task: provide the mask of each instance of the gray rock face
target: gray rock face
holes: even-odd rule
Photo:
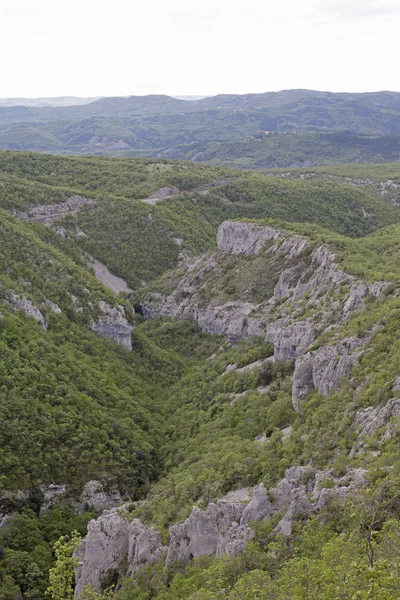
[[[47,328],[45,320],[42,314],[38,308],[29,300],[14,293],[10,293],[6,301],[13,309],[22,311],[29,317],[33,317],[40,326],[47,332]]]
[[[245,509],[240,524],[245,524],[255,521],[262,521],[272,516],[282,513],[283,517],[275,529],[274,533],[287,536],[291,535],[293,520],[307,518],[325,506],[332,499],[344,499],[350,491],[366,483],[365,475],[366,471],[361,469],[350,470],[345,477],[339,478],[334,477],[331,471],[314,471],[311,467],[303,466],[299,467],[293,467],[287,470],[284,477],[278,484],[276,488],[272,488],[267,492],[262,484],[255,488],[253,498]],[[321,485],[325,479],[331,480],[333,487],[325,488]]]
[[[225,334],[233,344],[243,337],[260,336],[274,344],[274,358],[286,361],[295,359],[296,365],[294,383],[293,404],[298,409],[303,398],[310,389],[316,388],[325,395],[329,394],[350,371],[362,348],[362,340],[358,344],[358,348],[347,348],[349,341],[332,344],[327,349],[306,354],[318,334],[326,330],[333,332],[356,310],[363,308],[367,297],[382,298],[388,283],[380,282],[367,284],[341,270],[335,262],[335,255],[328,247],[321,245],[311,252],[308,240],[279,230],[250,223],[227,221],[219,226],[217,239],[219,252],[201,257],[185,266],[186,273],[180,280],[175,291],[171,295],[153,294],[143,302],[144,314],[149,317],[159,314],[195,320],[203,330],[212,333]],[[272,295],[259,304],[254,304],[246,299],[224,302],[212,299],[206,305],[202,294],[208,281],[218,274],[223,276],[227,254],[252,256],[263,250],[267,257],[281,256],[282,270]]]
[[[167,552],[166,565],[175,563],[188,564],[192,559],[205,555],[236,555],[244,552],[247,542],[255,536],[254,532],[249,526],[249,522],[260,521],[281,513],[282,518],[275,529],[274,533],[286,536],[291,535],[293,520],[307,518],[327,505],[332,499],[343,501],[352,490],[366,484],[364,469],[351,469],[344,477],[336,478],[331,471],[315,471],[307,466],[289,468],[278,485],[267,492],[262,483],[253,489],[253,499],[246,505],[240,502],[247,499],[248,489],[230,493],[230,497],[239,498],[238,502],[223,500],[209,504],[205,510],[195,507],[184,523],[170,527],[170,547],[163,546],[160,533],[156,529],[146,526],[137,519],[130,520],[123,507],[106,511],[97,519],[90,522],[87,535],[77,553],[80,563],[76,570],[76,582],[75,597],[79,598],[85,585],[90,585],[99,590],[103,580],[112,569],[122,576],[131,576],[142,566],[154,564],[160,561]],[[329,487],[323,487],[326,479],[330,481]]]
[[[51,312],[55,314],[60,314],[63,312],[62,311],[58,305],[58,304],[49,300],[44,301],[41,306]]]
[[[286,326],[285,320],[280,320],[268,325],[265,338],[268,341],[274,344],[274,358],[286,361],[294,360],[304,352],[311,344],[315,338],[315,328],[308,321],[302,321]]]
[[[113,340],[122,345],[129,350],[132,350],[131,334],[134,329],[134,327],[130,325],[125,317],[124,307],[120,306],[113,308],[107,303],[103,301],[99,301],[99,306],[103,314],[98,318],[97,322],[91,325],[91,329],[102,336]]]
[[[79,598],[85,586],[90,585],[99,590],[104,579],[110,571],[116,571],[120,576],[133,575],[138,568],[158,562],[167,549],[162,545],[160,533],[153,528],[142,524],[138,519],[128,520],[123,507],[105,511],[98,519],[90,521],[88,528],[88,533],[77,552],[77,557],[80,563],[75,572],[76,580],[75,597]]]
[[[381,427],[387,427],[380,440],[385,441],[390,439],[395,429],[393,420],[400,415],[400,399],[392,398],[383,406],[373,407],[369,407],[363,410],[357,412],[354,424],[358,432],[358,438],[356,444],[351,450],[350,455],[353,456],[360,453],[370,437],[376,433]]]
[[[51,223],[52,220],[58,217],[64,216],[67,214],[75,215],[81,206],[89,204],[94,204],[94,200],[89,199],[78,195],[74,195],[67,198],[65,202],[45,205],[36,205],[32,206],[25,212],[17,211],[13,211],[14,216],[23,220],[31,220],[46,223]]]
[[[245,524],[238,524],[234,521],[233,521],[227,531],[219,536],[216,552],[216,556],[219,557],[224,555],[235,556],[244,552],[248,541],[254,538],[255,534],[253,530]]]
[[[167,547],[162,545],[161,536],[160,532],[154,528],[143,525],[139,519],[133,519],[128,528],[129,541],[128,562],[128,575],[134,574],[136,570],[142,566],[156,564],[167,550]]]
[[[253,490],[253,498],[243,511],[243,515],[241,520],[241,524],[247,524],[252,521],[261,521],[272,514],[273,514],[273,508],[272,503],[263,484],[261,483]]]
[[[183,524],[171,527],[170,532],[171,538],[167,556],[166,564],[178,562],[188,563],[192,559],[204,555],[217,554],[217,550],[220,555],[226,551],[234,553],[238,549],[243,547],[253,534],[249,527],[238,527],[244,508],[241,504],[220,501],[216,504],[210,503],[204,511],[195,506],[190,515]]]
[[[41,490],[44,496],[44,502],[41,508],[41,512],[45,511],[51,506],[63,501],[65,497],[67,490],[67,486],[65,485],[50,484],[49,486],[42,486]]]
[[[91,480],[85,484],[80,499],[81,504],[85,507],[92,508],[101,511],[105,509],[109,509],[121,503],[122,499],[119,490],[115,485],[106,490],[101,482],[96,480]]]
[[[326,398],[334,389],[338,387],[343,377],[348,376],[352,367],[358,360],[362,346],[364,342],[356,338],[349,338],[335,345],[324,346],[315,351],[305,354],[296,360],[293,379],[292,396],[292,401],[294,409],[298,411],[305,396],[309,391],[315,388]]]
[[[121,577],[126,573],[126,560],[129,550],[129,544],[128,523],[116,508],[103,513],[98,519],[89,522],[87,535],[82,542],[77,554],[77,558],[81,562],[76,570],[76,580],[75,597],[79,598],[85,585],[90,585],[99,590],[104,579],[111,570],[117,571]]]
[[[282,231],[269,227],[261,226],[250,223],[245,223],[230,221],[226,221],[219,226],[217,236],[217,240],[218,248],[224,252],[232,254],[257,254],[267,241],[281,239],[285,237]]]

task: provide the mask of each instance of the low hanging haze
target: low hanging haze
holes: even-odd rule
[[[155,94],[182,95],[214,95],[220,93],[245,93],[297,88],[350,92],[386,90],[400,91],[400,79],[396,67],[399,46],[400,0],[115,0],[111,2],[97,0],[0,0],[0,50],[2,58],[0,97],[89,96],[117,96]]]

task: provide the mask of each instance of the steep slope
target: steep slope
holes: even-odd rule
[[[399,302],[397,296],[398,272],[398,225],[357,241],[299,226],[284,230],[268,225],[228,221],[220,227],[218,237],[220,253],[205,257],[188,266],[187,275],[176,273],[182,283],[163,305],[144,298],[143,309],[195,319],[204,329],[248,337],[234,352],[223,346],[204,364],[175,385],[168,401],[176,423],[167,450],[170,472],[150,490],[146,503],[131,514],[132,507],[110,512],[91,524],[82,552],[82,570],[78,574],[77,597],[86,583],[98,586],[108,572],[131,575],[136,583],[121,593],[120,598],[143,597],[151,580],[153,598],[246,598],[235,593],[243,578],[260,578],[265,598],[300,598],[307,585],[317,594],[323,588],[325,597],[341,598],[335,590],[343,563],[326,578],[329,548],[353,555],[352,579],[344,584],[344,594],[353,593],[353,584],[368,594],[375,589],[361,567],[365,559],[375,574],[376,589],[385,589],[383,597],[396,598],[392,581],[395,565],[384,542],[387,535],[397,539],[398,470],[395,461],[398,444],[398,417],[400,413],[397,327]],[[243,282],[243,270],[249,274],[247,295],[238,290],[238,299],[221,305],[223,274],[231,269],[236,279]],[[156,581],[166,551],[166,564],[171,569],[175,563],[189,565],[183,575],[178,573],[167,581]],[[247,306],[253,298],[254,266],[261,268],[257,277],[271,278],[257,294],[258,305]],[[327,555],[318,561],[306,544],[315,544],[320,527],[323,532],[320,543]],[[313,583],[303,581],[294,567],[297,559],[298,568],[316,568]],[[164,538],[142,520],[164,527],[176,522]],[[375,538],[365,553],[366,527],[377,527]],[[104,534],[114,553],[101,549]],[[210,313],[206,321],[200,318],[203,309]],[[254,490],[241,488],[261,482]],[[263,348],[261,338],[274,345]],[[294,359],[293,390],[290,374]],[[117,548],[117,538],[126,544]],[[385,564],[388,571],[378,571]]]
[[[398,517],[399,313],[398,165],[240,174],[228,170],[168,161],[65,158],[1,153],[0,224],[1,465],[0,598],[41,600],[45,595],[54,541],[76,529],[86,538],[79,549],[76,596],[99,599],[110,585],[117,600],[240,599],[257,596],[285,600],[313,594],[315,598],[397,597]],[[134,291],[114,296],[87,268],[90,254],[132,284]],[[82,593],[85,583],[96,588]]]
[[[131,288],[135,289],[156,278],[188,256],[196,255],[214,248],[217,228],[224,220],[234,218],[276,218],[288,221],[312,222],[346,235],[359,236],[399,220],[400,214],[396,201],[396,183],[382,187],[398,170],[397,164],[391,168],[384,165],[377,167],[376,182],[367,180],[364,185],[358,185],[357,169],[350,180],[342,177],[298,172],[275,175],[237,172],[229,169],[169,161],[92,158],[66,158],[20,153],[0,153],[0,171],[3,185],[0,189],[0,205],[21,218],[47,222],[61,234],[58,242],[65,251],[84,251],[102,262],[116,275],[125,279]]]

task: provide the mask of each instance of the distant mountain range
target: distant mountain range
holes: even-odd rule
[[[257,168],[373,161],[380,162],[400,159],[400,92],[384,92],[357,94],[320,92],[305,90],[290,90],[262,94],[228,95],[182,99],[159,95],[102,98],[98,99],[65,97],[56,99],[18,100],[0,100],[0,149],[27,150],[65,154],[108,154],[178,158]],[[13,106],[4,106],[7,101]]]
[[[102,97],[96,97],[86,98],[71,96],[61,96],[62,97],[26,98],[0,98],[0,107],[22,106],[37,107],[56,107],[87,104],[100,99]]]

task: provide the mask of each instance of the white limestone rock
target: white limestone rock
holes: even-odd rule
[[[100,511],[114,507],[122,502],[122,497],[116,485],[112,485],[105,489],[102,482],[97,480],[90,480],[85,485],[81,494],[80,501],[84,508],[91,508]]]
[[[130,351],[132,350],[131,334],[134,329],[134,327],[130,325],[125,317],[124,307],[118,306],[114,308],[104,301],[99,301],[99,307],[102,313],[98,318],[96,322],[92,323],[91,328],[92,330],[102,336],[113,340],[120,344]]]
[[[116,508],[103,513],[98,519],[90,521],[88,525],[88,532],[85,538],[83,539],[76,555],[79,561],[75,574],[76,585],[75,590],[75,597],[79,598],[85,586],[90,585],[99,590],[104,579],[111,570],[116,570],[122,577],[126,572],[126,561],[129,550],[129,543],[128,522]]]
[[[129,545],[128,556],[128,575],[133,575],[141,566],[153,565],[159,562],[169,547],[163,546],[160,532],[154,528],[143,525],[139,519],[133,519],[128,526]]]
[[[38,324],[47,332],[47,326],[44,317],[40,311],[31,301],[24,297],[18,295],[12,292],[8,296],[6,301],[13,309],[22,311],[29,317],[33,317]]]
[[[386,428],[382,435],[381,441],[386,441],[391,438],[396,428],[397,418],[400,414],[400,399],[392,398],[383,406],[371,407],[358,411],[356,414],[354,426],[356,427],[358,434],[357,442],[350,452],[350,456],[354,456],[360,453],[368,441],[370,437],[374,435],[380,428],[384,427]]]
[[[231,221],[226,221],[219,226],[217,236],[217,242],[218,248],[224,252],[232,254],[257,254],[268,240],[276,240],[285,238],[285,233],[271,227],[260,226],[252,223],[247,223]]]
[[[316,350],[303,355],[296,360],[293,379],[292,396],[292,403],[295,410],[298,411],[304,398],[309,391],[315,388],[325,397],[329,396],[332,391],[339,386],[342,379],[350,374],[351,369],[358,361],[364,341],[354,337],[351,337],[336,344],[323,346]]]
[[[253,533],[248,527],[237,528],[244,509],[243,505],[223,501],[219,501],[215,504],[211,502],[204,511],[197,507],[193,508],[190,515],[183,524],[170,527],[170,534],[171,538],[166,561],[166,565],[178,562],[187,563],[194,558],[204,555],[217,554],[217,550],[221,554],[226,550],[233,554],[244,546],[246,541],[252,537]],[[234,533],[231,528],[235,529]]]

